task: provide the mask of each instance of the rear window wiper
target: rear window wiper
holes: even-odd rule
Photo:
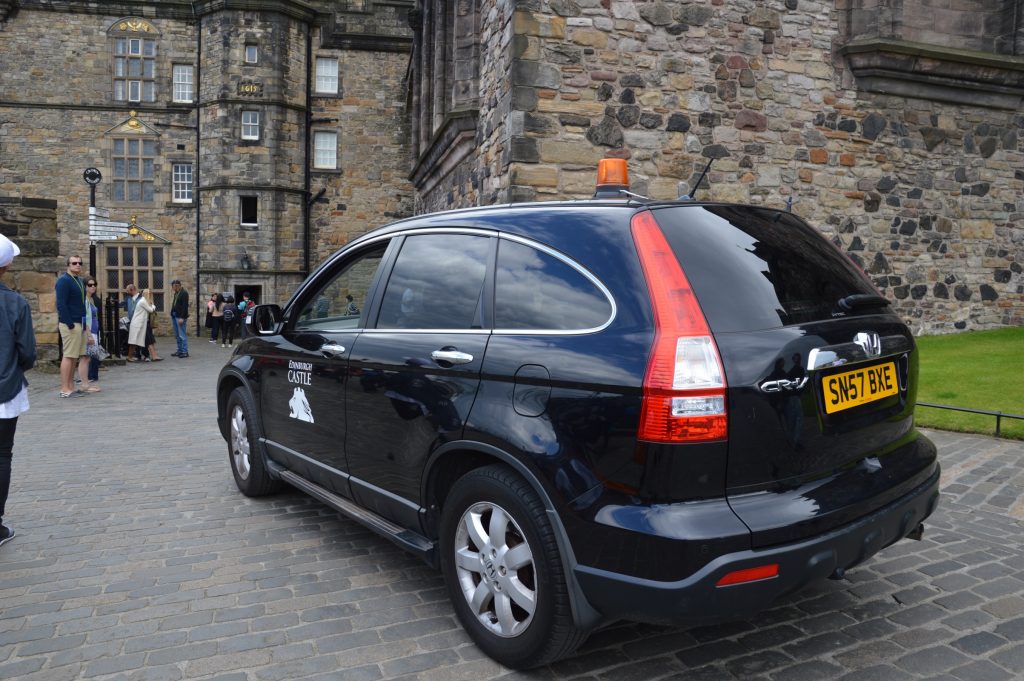
[[[837,303],[838,308],[845,312],[851,312],[857,308],[872,307],[880,307],[890,305],[890,301],[880,295],[870,294],[853,294],[840,299]]]

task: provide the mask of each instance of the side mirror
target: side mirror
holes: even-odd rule
[[[283,314],[279,305],[275,304],[264,304],[255,306],[252,316],[251,326],[257,335],[275,335],[281,332],[283,325]]]

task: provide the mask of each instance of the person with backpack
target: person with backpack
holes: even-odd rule
[[[222,319],[220,326],[220,333],[221,347],[231,347],[233,343],[236,320],[236,309],[233,296],[229,295],[224,299],[218,294],[221,301],[218,306],[221,309]]]
[[[239,337],[243,339],[248,336],[247,323],[247,317],[255,306],[255,301],[251,299],[249,291],[243,292],[243,300],[238,303],[238,313],[240,329]]]

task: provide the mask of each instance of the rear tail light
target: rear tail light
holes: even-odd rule
[[[655,324],[655,341],[644,379],[644,393],[638,439],[651,442],[676,443],[722,440],[727,437],[727,417],[725,401],[726,382],[718,351],[700,306],[680,265],[651,213],[647,211],[634,216],[631,226],[654,308]]]
[[[779,575],[779,564],[769,564],[747,569],[739,570],[729,573],[721,578],[715,586],[722,587],[772,579]]]

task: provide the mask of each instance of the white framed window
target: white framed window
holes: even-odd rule
[[[193,102],[194,68],[192,65],[178,64],[173,64],[173,102],[189,103]]]
[[[318,57],[316,60],[316,81],[315,90],[318,93],[331,94],[337,94],[338,90],[338,60],[334,58],[324,58]]]
[[[175,163],[172,167],[172,202],[191,203],[193,199],[193,165],[190,163]]]
[[[114,39],[113,88],[115,101],[144,102],[152,102],[156,101],[155,73],[156,41],[151,39],[119,37]]]
[[[319,131],[314,133],[314,168],[323,169],[337,169],[337,133],[333,132]]]
[[[258,63],[259,55],[258,45],[249,43],[245,45],[244,59],[245,63],[252,64]]]
[[[242,139],[249,140],[258,140],[260,131],[259,128],[259,112],[255,111],[242,111],[241,135]]]
[[[112,163],[113,169],[111,187],[113,202],[137,202],[150,203],[154,201],[155,185],[155,163],[157,152],[155,139],[121,138],[113,138],[112,143]]]
[[[254,226],[258,225],[258,197],[254,196],[240,196],[240,224],[244,226]]]

